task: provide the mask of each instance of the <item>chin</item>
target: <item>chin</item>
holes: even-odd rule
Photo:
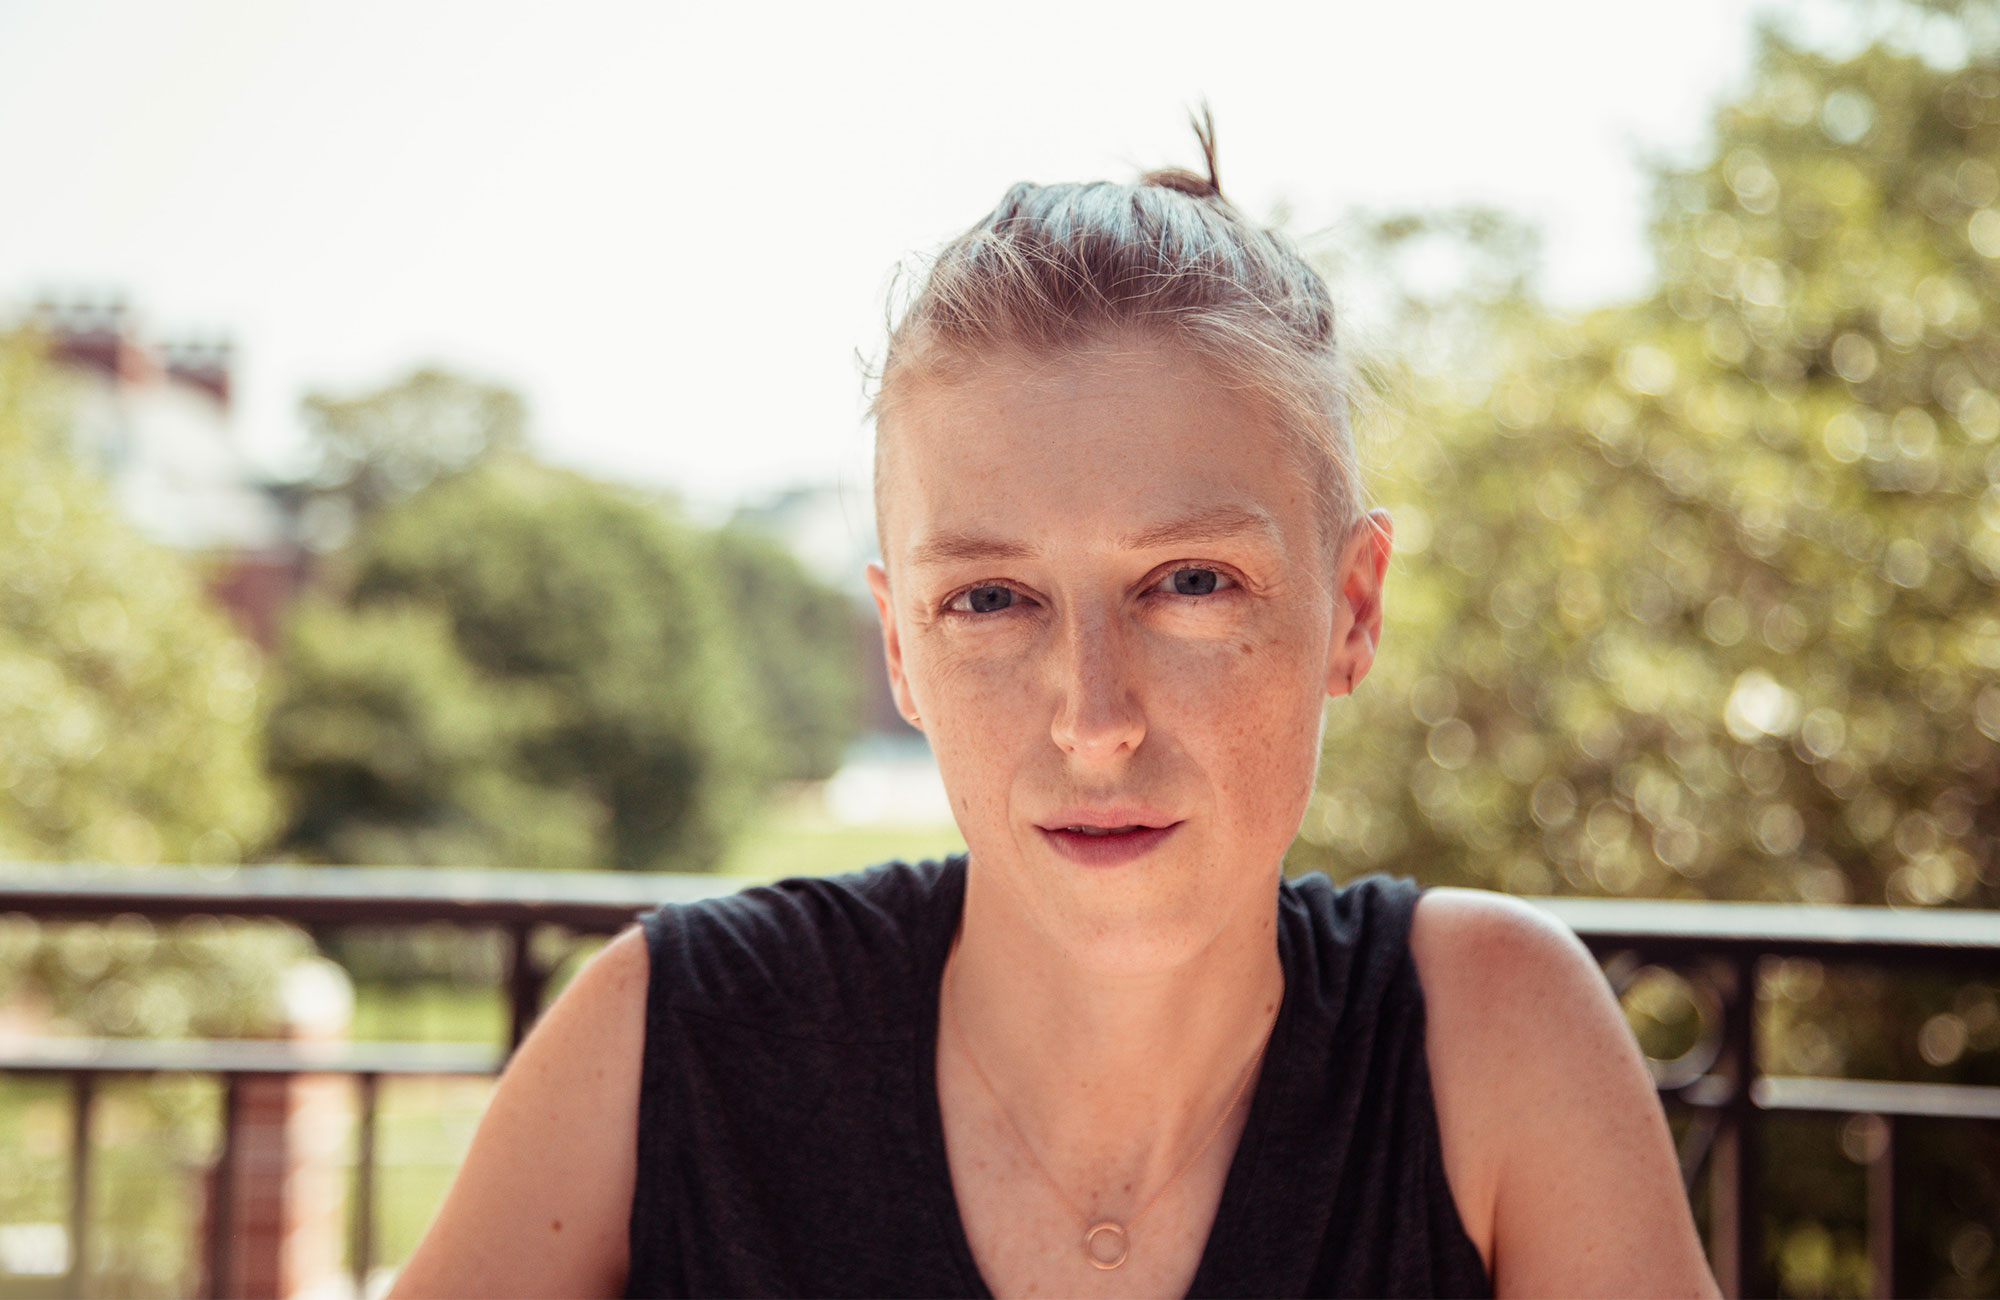
[[[1139,975],[1173,970],[1194,960],[1216,940],[1245,901],[1239,882],[1226,882],[1185,854],[1166,854],[1157,862],[1143,862],[1111,869],[1085,867],[1051,856],[1035,866],[1032,907],[1045,933],[1079,965],[1103,975]]]

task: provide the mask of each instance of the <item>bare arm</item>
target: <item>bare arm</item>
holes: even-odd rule
[[[1487,891],[1432,888],[1422,898],[1410,940],[1425,992],[1433,1074],[1442,1134],[1476,1148],[1480,1203],[1490,1206],[1491,1219],[1477,1231],[1489,1239],[1495,1296],[1719,1296],[1692,1219],[1664,1112],[1637,1043],[1596,961],[1575,934],[1529,904]]]
[[[629,1266],[627,1233],[636,1171],[636,1127],[649,963],[643,932],[635,926],[621,933],[588,961],[530,1031],[497,1085],[438,1215],[390,1290],[391,1300],[425,1297],[621,1297]]]

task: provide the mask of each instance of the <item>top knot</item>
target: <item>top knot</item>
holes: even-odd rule
[[[1190,121],[1202,149],[1208,174],[1206,178],[1188,169],[1175,167],[1152,170],[1141,176],[1141,184],[1162,186],[1200,198],[1214,198],[1226,204],[1228,200],[1222,196],[1217,168],[1215,130],[1210,107],[1205,98],[1201,101],[1199,117],[1191,110]]]
[[[1168,167],[1147,172],[1139,179],[1142,185],[1157,186],[1174,190],[1200,198],[1221,198],[1219,189],[1211,178],[1202,176],[1188,169],[1177,167]]]

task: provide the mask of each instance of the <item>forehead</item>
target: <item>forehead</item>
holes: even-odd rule
[[[1305,549],[1307,532],[1316,535],[1315,496],[1294,442],[1256,394],[1223,383],[1193,354],[1168,344],[1114,339],[1062,357],[993,357],[947,383],[912,387],[884,427],[878,508],[884,554],[892,567],[936,553],[938,539],[970,535],[1013,541],[1019,551],[1050,550],[1066,545],[1123,546],[1194,518],[1215,534],[1253,520],[1284,550]]]

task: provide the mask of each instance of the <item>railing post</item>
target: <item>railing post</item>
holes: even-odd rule
[[[1894,1254],[1897,1123],[1894,1115],[1880,1116],[1881,1147],[1867,1167],[1867,1245],[1872,1295],[1879,1300],[1891,1300],[1895,1293],[1895,1259]]]
[[[209,1194],[206,1287],[210,1300],[224,1300],[232,1294],[230,1289],[234,1218],[234,1181],[242,1106],[240,1078],[232,1073],[223,1078],[222,1144],[213,1168]]]
[[[1679,1153],[1683,1187],[1687,1196],[1692,1200],[1700,1177],[1709,1164],[1722,1124],[1721,1117],[1713,1110],[1697,1108],[1690,1116],[1688,1129]]]
[[[1757,1032],[1759,955],[1753,953],[1739,956],[1735,965],[1735,996],[1729,1032],[1739,1086],[1730,1102],[1738,1133],[1734,1174],[1738,1185],[1735,1207],[1739,1296],[1763,1296],[1771,1291],[1764,1278],[1762,1240],[1762,1148],[1761,1113],[1752,1094],[1758,1078]]]
[[[71,1163],[71,1198],[69,1214],[69,1252],[66,1292],[74,1296],[83,1296],[87,1272],[89,1215],[88,1211],[92,1137],[92,1111],[95,1080],[93,1074],[78,1070],[70,1075],[72,1100]]]
[[[541,998],[547,975],[534,960],[531,943],[534,928],[532,923],[521,923],[511,927],[511,954],[509,976],[511,1012],[510,1035],[508,1046],[509,1059],[525,1037],[539,1013]]]
[[[359,1119],[358,1123],[354,1223],[351,1248],[353,1281],[356,1300],[365,1296],[373,1249],[373,1195],[378,1087],[379,1076],[371,1072],[357,1075]]]
[[[1761,1228],[1762,1199],[1761,1114],[1752,1095],[1757,1079],[1758,954],[1739,955],[1730,971],[1718,972],[1717,984],[1725,988],[1724,1039],[1731,1084],[1722,1130],[1711,1160],[1711,1231],[1715,1272],[1725,1294],[1738,1300],[1769,1294],[1763,1271]]]

